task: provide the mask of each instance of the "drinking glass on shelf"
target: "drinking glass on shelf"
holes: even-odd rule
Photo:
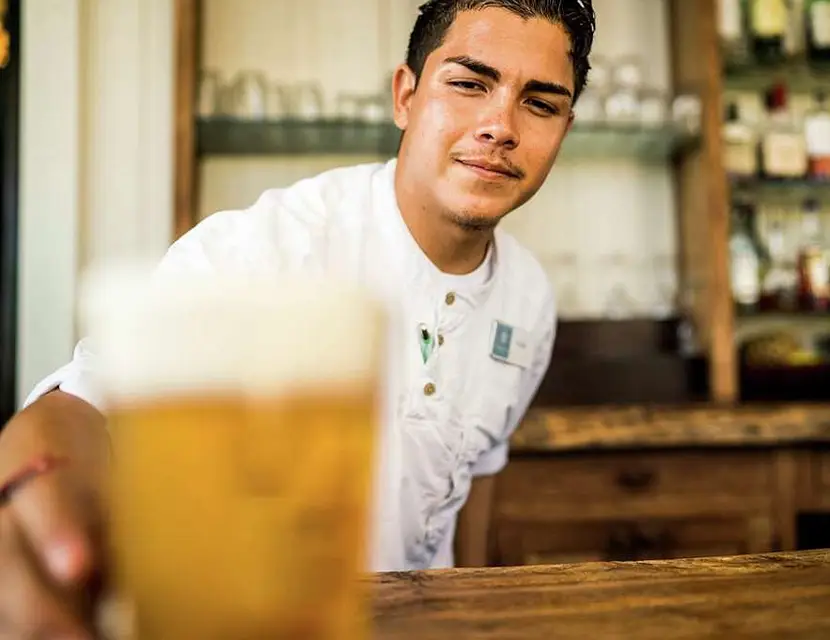
[[[198,89],[198,99],[197,114],[199,118],[205,119],[215,117],[222,114],[222,81],[219,72],[215,70],[203,70],[200,74]]]
[[[267,106],[267,118],[271,121],[279,121],[290,118],[292,115],[290,96],[287,88],[278,82],[269,83],[266,102]]]
[[[604,104],[611,86],[611,65],[609,61],[601,56],[597,56],[592,61],[592,65],[590,81],[585,88],[574,109],[579,122],[594,125],[602,123],[606,119],[605,108]]]
[[[318,82],[304,82],[294,85],[290,90],[290,100],[292,116],[300,120],[309,121],[319,120],[324,117],[325,109],[324,98],[322,88]]]
[[[638,91],[642,89],[644,83],[643,78],[644,73],[641,61],[637,56],[623,56],[615,63],[611,69],[611,82],[614,88],[623,88]]]
[[[387,113],[387,108],[383,96],[379,95],[370,95],[363,97],[360,101],[360,109],[361,119],[366,122],[376,124],[382,123],[388,121],[392,115]]]
[[[240,71],[229,86],[232,115],[240,119],[257,120],[265,119],[267,111],[266,104],[268,92],[268,82],[263,73],[256,71]]]
[[[362,119],[361,100],[360,96],[347,92],[340,92],[336,98],[336,105],[337,117],[346,121],[357,121]]]
[[[640,122],[642,126],[650,128],[658,128],[664,126],[669,120],[669,109],[668,100],[665,94],[657,88],[646,88],[641,92],[640,103]]]
[[[605,115],[609,122],[620,124],[636,124],[640,122],[642,106],[641,101],[641,93],[643,86],[643,71],[639,59],[630,56],[621,58],[612,68],[611,77],[611,87],[605,102]]]
[[[680,94],[673,99],[672,106],[672,119],[675,125],[689,134],[696,135],[700,132],[702,116],[702,106],[700,97],[692,94]]]

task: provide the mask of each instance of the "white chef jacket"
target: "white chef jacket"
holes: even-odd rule
[[[159,266],[160,273],[187,272],[280,271],[318,274],[330,271],[352,277],[392,303],[396,311],[397,340],[390,366],[390,381],[377,488],[371,568],[377,571],[448,567],[453,565],[452,545],[457,514],[467,497],[473,476],[495,474],[507,463],[509,437],[529,405],[549,364],[555,332],[555,304],[548,278],[533,256],[499,228],[485,262],[473,274],[458,276],[441,273],[419,248],[402,219],[394,193],[395,159],[385,164],[369,164],[332,170],[282,189],[267,190],[249,209],[214,213],[172,245]],[[55,388],[80,397],[106,412],[96,380],[96,358],[84,339],[76,347],[72,361],[37,384],[26,403]],[[421,352],[419,334],[424,325],[437,343],[425,363]]]

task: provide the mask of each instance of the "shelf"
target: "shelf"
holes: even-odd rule
[[[698,139],[695,135],[670,125],[654,127],[643,127],[636,125],[622,125],[580,126],[575,124],[562,147],[561,157],[565,159],[614,158],[636,158],[645,162],[664,162],[674,156],[688,151],[696,147]]]
[[[808,198],[825,199],[830,197],[830,181],[822,181],[807,179],[785,180],[769,180],[761,178],[741,179],[730,180],[733,201],[748,202],[756,202],[774,204],[797,204]]]
[[[785,82],[791,91],[798,93],[811,92],[820,88],[827,90],[830,86],[830,65],[817,63],[809,66],[806,62],[789,62],[775,66],[763,66],[759,65],[745,66],[733,66],[725,68],[724,77],[725,87],[730,90],[762,91],[766,89],[772,84],[779,81]]]
[[[754,312],[736,311],[736,318],[742,321],[749,322],[830,322],[830,311],[760,311]]]
[[[218,118],[198,121],[197,126],[197,152],[200,156],[217,155],[312,155],[337,154],[393,156],[397,150],[400,133],[392,122],[375,124],[334,120],[308,121],[258,121]],[[606,126],[574,126],[563,147],[560,157],[570,159],[597,158],[636,158],[646,162],[663,161],[695,145],[697,137],[670,126],[647,128],[636,126]]]
[[[331,154],[373,154],[391,156],[396,152],[400,133],[393,123],[374,124],[336,120],[298,121],[281,120],[275,121],[239,120],[225,118],[201,119],[197,124],[197,154],[202,155],[308,155]]]

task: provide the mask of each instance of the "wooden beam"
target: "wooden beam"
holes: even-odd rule
[[[196,153],[196,133],[195,110],[199,68],[199,39],[201,8],[201,0],[176,0],[175,9],[175,33],[176,37],[175,54],[174,92],[175,98],[175,148],[174,152],[175,192],[174,241],[194,226],[197,218],[198,172]]]
[[[702,143],[698,151],[680,158],[677,165],[677,177],[682,253],[682,275],[686,283],[692,285],[695,292],[694,316],[709,359],[711,398],[714,402],[728,403],[736,400],[738,391],[736,355],[734,345],[734,314],[731,296],[728,247],[730,210],[728,185],[724,168],[721,134],[723,94],[722,67],[717,28],[717,0],[672,0],[670,10],[673,81],[676,92],[695,92],[702,100]]]

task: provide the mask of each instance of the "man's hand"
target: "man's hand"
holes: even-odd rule
[[[0,484],[39,457],[46,455],[59,456],[67,461],[65,465],[35,477],[13,492],[8,501],[0,506],[0,638],[92,638],[94,608],[101,584],[100,551],[103,539],[102,490],[108,455],[108,445],[103,416],[85,402],[61,392],[52,392],[13,418],[0,434]]]

